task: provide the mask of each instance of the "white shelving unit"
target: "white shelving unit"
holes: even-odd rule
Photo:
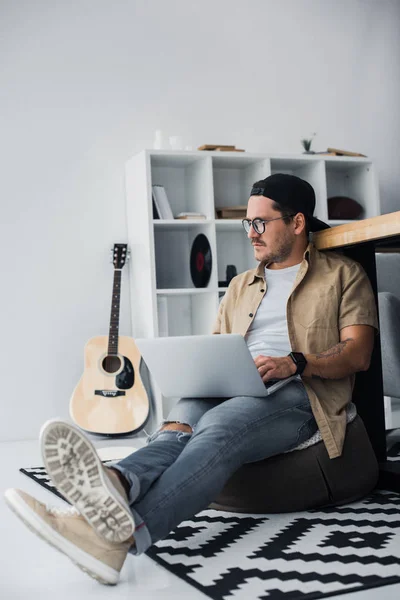
[[[126,163],[126,187],[128,230],[128,242],[131,250],[130,281],[133,337],[154,337],[162,335],[191,335],[209,333],[216,316],[219,300],[227,288],[218,286],[218,282],[225,281],[227,265],[234,265],[239,273],[255,266],[253,250],[239,220],[215,219],[216,208],[246,205],[253,182],[278,172],[294,174],[308,181],[314,188],[316,195],[315,216],[334,226],[346,221],[328,221],[328,198],[337,195],[350,196],[364,207],[363,219],[380,215],[378,184],[373,164],[366,158],[335,157],[316,155],[269,155],[221,152],[144,150]],[[200,232],[208,237],[212,255],[211,278],[206,288],[195,288],[190,275],[190,254],[193,241]],[[156,184],[164,186],[174,215],[184,211],[204,213],[206,220],[153,220],[152,186]],[[158,418],[165,414],[173,399],[162,399],[155,387],[157,402]]]

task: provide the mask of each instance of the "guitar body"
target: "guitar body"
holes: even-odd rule
[[[150,408],[149,399],[139,374],[141,357],[133,339],[125,336],[118,336],[118,353],[113,356],[109,356],[109,338],[105,336],[99,336],[90,339],[85,346],[85,355],[84,372],[72,395],[70,402],[70,414],[75,423],[85,431],[96,434],[109,435],[124,435],[134,433],[143,427],[148,417]]]

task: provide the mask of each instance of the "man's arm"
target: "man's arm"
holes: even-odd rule
[[[373,327],[368,325],[355,325],[343,328],[340,332],[340,342],[331,348],[321,353],[305,355],[307,361],[307,365],[303,373],[304,377],[317,377],[327,379],[339,379],[355,373],[359,371],[366,371],[369,367],[371,357],[374,344],[374,339],[375,331]]]
[[[375,329],[368,325],[354,325],[343,328],[340,332],[340,342],[326,351],[316,354],[305,354],[307,365],[303,373],[304,377],[315,377],[327,379],[339,379],[363,370],[368,369],[374,344]],[[274,379],[286,378],[294,374],[296,370],[296,366],[290,357],[272,357],[258,356],[254,361],[264,382]]]

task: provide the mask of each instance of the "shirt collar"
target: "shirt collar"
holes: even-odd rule
[[[309,243],[303,255],[303,260],[301,264],[303,266],[312,265],[313,259],[315,255],[315,248],[312,242]],[[266,261],[259,262],[258,268],[254,269],[253,276],[250,280],[248,285],[252,285],[256,280],[261,279],[265,282],[265,271]],[[309,264],[307,265],[305,264],[305,260]]]

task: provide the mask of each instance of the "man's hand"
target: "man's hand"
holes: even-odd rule
[[[293,361],[289,356],[279,357],[273,357],[258,355],[254,360],[260,375],[265,383],[266,382],[272,379],[283,379],[294,375],[296,371],[296,366]]]

